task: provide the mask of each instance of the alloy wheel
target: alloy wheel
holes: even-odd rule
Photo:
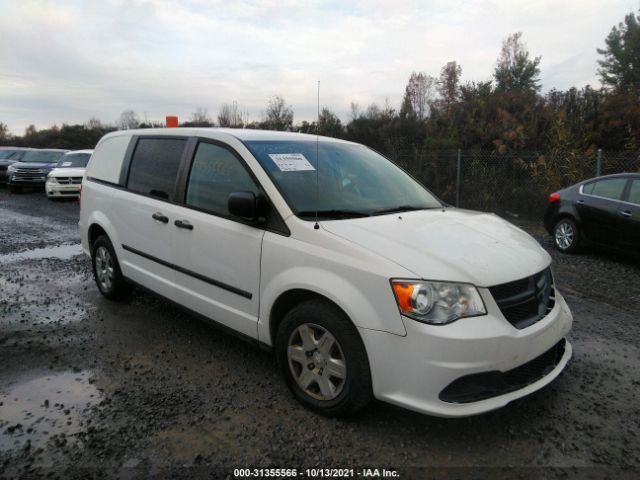
[[[565,250],[571,247],[574,241],[575,232],[572,226],[569,222],[564,221],[558,224],[555,231],[555,240],[556,244],[560,249]]]

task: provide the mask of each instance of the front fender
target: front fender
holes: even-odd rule
[[[258,337],[261,342],[272,345],[270,325],[272,308],[280,296],[292,290],[302,289],[323,296],[341,308],[357,327],[388,332],[402,336],[407,335],[388,279],[401,270],[376,269],[368,253],[361,250],[344,255],[303,242],[275,235],[266,235],[263,245],[261,268],[260,310],[258,325]]]

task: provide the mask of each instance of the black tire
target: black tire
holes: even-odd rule
[[[101,235],[96,239],[91,248],[92,267],[96,284],[102,295],[111,300],[123,300],[129,297],[133,289],[132,285],[125,280],[120,269],[116,254],[110,241],[106,235]],[[110,267],[112,272],[109,283],[101,275],[105,267]]]
[[[555,248],[561,252],[569,254],[574,253],[578,250],[581,241],[579,228],[574,220],[568,217],[565,217],[558,220],[555,224],[553,230],[553,240]]]
[[[22,188],[20,187],[9,185],[8,188],[9,193],[15,194],[18,193],[22,192]]]
[[[335,417],[347,416],[353,414],[368,404],[372,397],[371,374],[367,355],[361,338],[356,328],[347,316],[339,308],[327,301],[320,299],[313,299],[299,304],[287,313],[280,324],[275,341],[275,349],[278,365],[289,389],[302,404],[324,415]],[[313,330],[321,335],[328,331],[334,338],[339,346],[334,350],[343,358],[347,377],[339,382],[339,393],[333,398],[324,400],[315,398],[301,387],[294,376],[294,367],[303,364],[290,363],[288,353],[289,343],[300,327],[306,324],[313,325]],[[309,350],[304,350],[311,362],[314,357],[308,355]],[[315,382],[319,396],[320,384]],[[323,375],[323,368],[319,368],[319,374]],[[306,366],[312,371],[313,364]],[[313,381],[307,389],[314,387]],[[299,374],[305,369],[303,365]]]

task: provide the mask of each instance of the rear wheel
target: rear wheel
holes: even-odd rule
[[[276,337],[276,353],[279,366],[289,388],[299,401],[314,410],[329,416],[343,416],[351,414],[362,408],[370,401],[372,394],[370,369],[365,349],[356,328],[342,311],[327,301],[318,299],[301,303],[287,313],[281,324]]]
[[[554,246],[560,251],[564,253],[573,253],[578,249],[580,238],[579,231],[575,222],[569,218],[561,218],[555,225],[553,230],[554,236]]]
[[[97,285],[101,293],[107,298],[113,300],[118,300],[127,298],[130,294],[132,290],[132,286],[127,282],[122,275],[116,255],[112,245],[109,239],[106,235],[101,235],[95,241],[92,246],[92,259],[94,278]]]

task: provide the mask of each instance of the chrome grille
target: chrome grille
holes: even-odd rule
[[[30,182],[28,181],[37,182],[44,182],[49,169],[34,169],[22,168],[18,167],[13,175],[13,181],[19,181]]]
[[[16,173],[35,174],[39,173],[40,174],[46,174],[48,171],[48,169],[35,169],[23,168],[19,167],[17,168],[16,169]]]
[[[63,184],[81,184],[82,182],[82,178],[84,177],[55,177],[55,179],[58,183]]]

